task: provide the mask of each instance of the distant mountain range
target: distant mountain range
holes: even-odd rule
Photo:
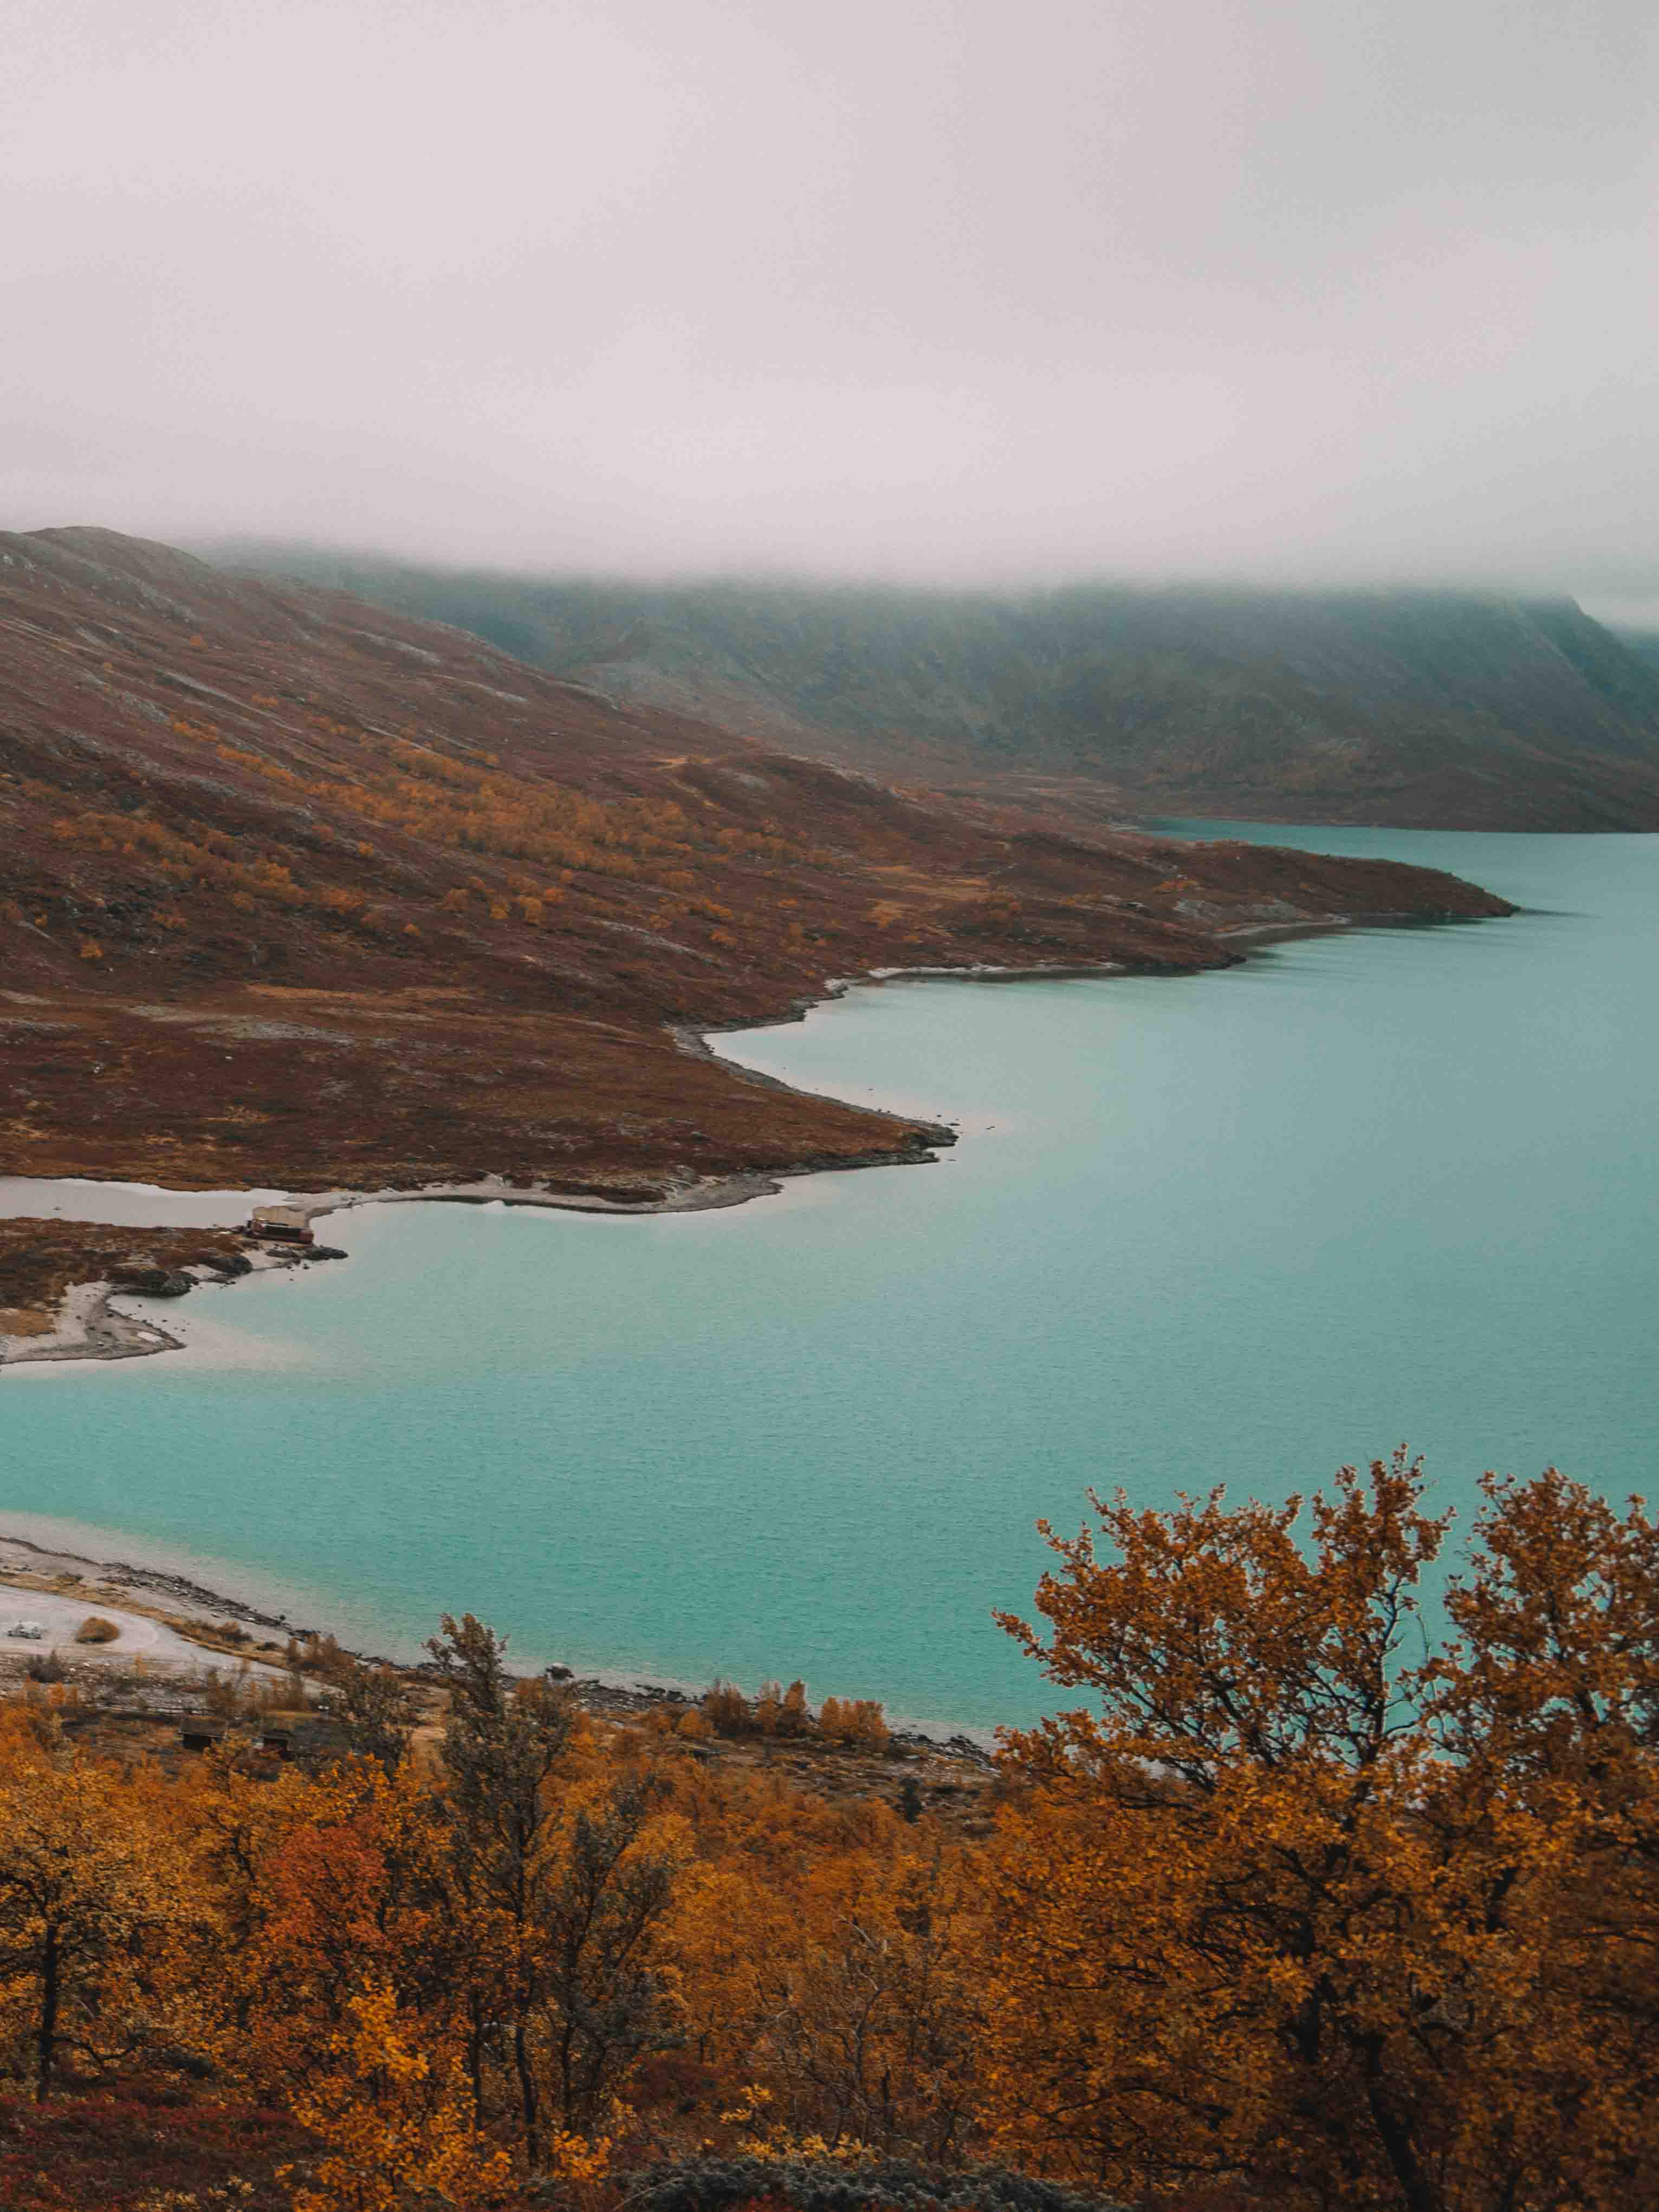
[[[1611,627],[1611,633],[1631,651],[1656,669],[1659,669],[1659,632],[1633,629],[1623,627]]]
[[[452,624],[625,708],[662,710],[884,776],[1040,805],[1073,817],[1128,813],[1513,830],[1659,830],[1659,641],[1621,639],[1567,599],[1529,600],[1429,590],[1314,592],[1091,586],[1022,595],[736,581],[653,585],[449,571],[313,549],[241,544],[213,550],[221,564],[344,589],[398,613]]]

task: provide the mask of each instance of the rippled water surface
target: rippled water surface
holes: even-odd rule
[[[199,1293],[167,1317],[191,1341],[184,1356],[0,1376],[0,1508],[78,1524],[90,1549],[186,1560],[406,1651],[446,1609],[471,1608],[512,1632],[520,1654],[690,1679],[804,1673],[815,1690],[878,1695],[900,1713],[969,1723],[1031,1715],[1045,1686],[990,1622],[994,1607],[1025,1605],[1044,1557],[1033,1521],[1076,1523],[1090,1483],[1161,1505],[1182,1486],[1282,1495],[1409,1438],[1455,1502],[1489,1464],[1529,1472],[1552,1460],[1617,1493],[1649,1485],[1659,1425],[1659,1147],[1656,1147],[1659,840],[1304,830],[1300,842],[1455,867],[1529,909],[1502,924],[1358,933],[1285,944],[1234,971],[1192,979],[900,984],[860,991],[801,1024],[725,1042],[750,1062],[803,1085],[957,1118],[964,1140],[939,1166],[814,1178],[734,1212],[636,1221],[420,1205],[337,1215],[325,1227],[352,1264]]]

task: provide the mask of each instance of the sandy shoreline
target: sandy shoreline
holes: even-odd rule
[[[823,1172],[846,1172],[868,1167],[926,1164],[935,1158],[934,1147],[954,1144],[957,1132],[943,1124],[922,1124],[926,1141],[913,1150],[829,1157],[775,1170],[706,1177],[652,1199],[615,1199],[595,1191],[559,1190],[544,1184],[516,1184],[500,1177],[404,1188],[282,1193],[284,1202],[302,1210],[308,1224],[335,1212],[374,1204],[432,1203],[509,1206],[623,1217],[646,1217],[727,1209],[781,1192],[787,1180]],[[25,1336],[0,1334],[0,1370],[39,1364],[125,1359],[182,1349],[182,1341],[158,1324],[124,1313],[112,1304],[114,1289],[107,1280],[71,1285],[48,1333]],[[316,1249],[249,1243],[250,1273],[305,1266],[325,1256]],[[693,1057],[720,1060],[706,1038],[722,1030],[671,1026],[670,1034]],[[844,996],[850,984],[836,979],[821,996],[799,1000],[783,1020],[803,1019],[811,1009]],[[759,1071],[727,1062],[751,1083],[787,1091],[797,1089]],[[185,1268],[199,1282],[225,1282],[210,1267]],[[764,1022],[730,1024],[732,1032],[780,1025],[772,1018]],[[914,971],[892,970],[863,980],[872,986]],[[250,1208],[270,1193],[241,1193]],[[966,971],[984,981],[990,970]]]
[[[425,1203],[508,1206],[623,1217],[644,1217],[726,1209],[781,1191],[787,1177],[878,1165],[920,1164],[933,1158],[932,1151],[907,1155],[875,1154],[838,1159],[767,1174],[746,1173],[711,1179],[651,1200],[615,1200],[596,1194],[560,1191],[489,1178],[470,1184],[441,1184],[412,1188],[286,1194],[284,1202],[303,1211],[308,1222],[366,1206]],[[34,1364],[126,1359],[185,1348],[163,1326],[123,1312],[110,1301],[120,1294],[107,1279],[73,1285],[65,1294],[51,1332],[27,1336],[0,1334],[0,1372]],[[343,1256],[324,1248],[250,1243],[246,1249],[250,1273],[302,1267]],[[183,1269],[199,1282],[232,1288],[233,1282],[208,1267]],[[933,1140],[942,1145],[954,1141],[954,1132],[945,1131]]]
[[[781,1193],[787,1181],[817,1174],[931,1164],[938,1148],[955,1144],[958,1132],[945,1122],[920,1122],[925,1140],[914,1150],[828,1157],[777,1170],[706,1177],[652,1199],[619,1200],[593,1192],[517,1184],[498,1177],[415,1188],[283,1194],[311,1223],[334,1212],[374,1204],[440,1203],[507,1206],[625,1217],[647,1217],[726,1209]],[[757,1023],[669,1026],[677,1045],[695,1058],[721,1061],[752,1085],[796,1092],[799,1087],[714,1052],[710,1037],[786,1025],[859,989],[906,981],[1012,983],[1028,980],[1101,980],[1128,972],[1121,962],[1011,966],[986,963],[954,967],[895,967],[828,981],[823,993],[795,1000],[787,1014]],[[107,1280],[72,1285],[48,1334],[0,1337],[0,1370],[44,1363],[133,1358],[183,1348],[181,1341],[160,1325],[119,1311]],[[1217,933],[1231,940],[1286,939],[1374,927],[1440,926],[1442,918],[1383,912],[1336,915],[1316,922],[1269,919],[1233,926]],[[302,1266],[325,1256],[320,1251],[249,1243],[250,1272]],[[225,1284],[225,1278],[207,1267],[185,1269],[201,1281]],[[270,1194],[248,1192],[249,1205]]]
[[[23,1336],[0,1335],[0,1370],[35,1364],[127,1359],[184,1348],[182,1341],[161,1324],[123,1312],[111,1304],[112,1297],[121,1295],[107,1279],[70,1285],[61,1303],[53,1327],[48,1333]],[[288,1249],[250,1243],[246,1253],[250,1274],[323,1261],[328,1251],[299,1247]],[[181,1270],[198,1283],[229,1287],[234,1279],[206,1265],[192,1265]]]
[[[0,1526],[0,1660],[24,1664],[55,1650],[79,1668],[126,1675],[137,1659],[161,1682],[201,1681],[207,1670],[242,1668],[276,1680],[285,1672],[282,1656],[289,1637],[303,1641],[330,1632],[210,1589],[185,1575],[125,1561],[102,1560],[66,1547],[40,1544]],[[698,1704],[707,1686],[685,1680],[655,1679],[633,1670],[559,1668],[556,1671],[587,1709],[619,1716]],[[990,1729],[897,1717],[891,1723],[895,1741],[948,1751],[975,1763],[988,1763],[995,1744]],[[74,1628],[94,1612],[122,1631],[114,1643],[92,1647],[74,1644]],[[425,1674],[427,1667],[353,1649],[339,1638],[340,1647],[363,1663],[392,1665],[404,1674]],[[47,1632],[40,1642],[14,1642],[3,1632],[20,1618],[39,1622]],[[228,1623],[242,1632],[246,1649],[218,1634]]]
[[[94,1677],[147,1675],[164,1685],[203,1684],[209,1668],[242,1668],[269,1680],[281,1679],[288,1622],[242,1601],[222,1598],[184,1577],[42,1545],[10,1531],[0,1529],[0,1659],[7,1662],[0,1676],[20,1673],[33,1660],[55,1656]],[[109,1642],[88,1646],[76,1642],[76,1631],[91,1615],[107,1622],[118,1632]],[[13,1637],[6,1632],[25,1620],[44,1632],[37,1641]],[[220,1633],[228,1624],[234,1625],[241,1640],[234,1643]]]

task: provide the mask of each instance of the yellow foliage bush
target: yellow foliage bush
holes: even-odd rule
[[[818,1716],[819,1730],[826,1738],[860,1750],[878,1751],[884,1749],[890,1737],[881,1702],[870,1700],[845,1700],[830,1696],[824,1699]]]
[[[702,1700],[702,1709],[712,1728],[720,1734],[736,1735],[744,1733],[753,1723],[748,1699],[736,1684],[717,1677]]]

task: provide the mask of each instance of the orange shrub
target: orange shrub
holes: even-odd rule
[[[734,1683],[717,1677],[703,1698],[702,1710],[714,1729],[721,1734],[734,1735],[746,1733],[754,1723],[748,1699]]]
[[[844,1700],[831,1697],[824,1700],[818,1717],[819,1731],[827,1738],[854,1748],[869,1751],[883,1751],[890,1740],[882,1703],[871,1700]]]

